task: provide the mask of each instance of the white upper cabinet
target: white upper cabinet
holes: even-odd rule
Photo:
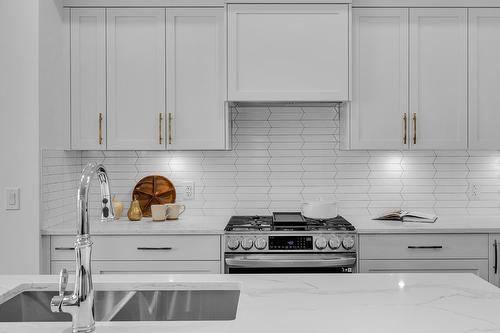
[[[408,9],[400,8],[354,8],[353,13],[353,57],[353,86],[351,109],[351,124],[350,139],[352,149],[405,149],[409,139],[404,116],[408,125]]]
[[[500,8],[478,8],[469,10],[469,149],[487,149],[496,150],[500,149],[500,132],[499,128],[500,120]]]
[[[165,149],[165,20],[165,8],[114,8],[107,10],[107,104],[108,108],[107,141],[107,148],[113,150],[143,150]]]
[[[95,150],[106,149],[106,44],[105,21],[105,9],[86,8],[72,8],[71,13],[71,24],[70,28],[71,40],[71,149],[90,149]]]
[[[349,99],[349,5],[337,4],[229,4],[228,12],[228,99],[235,101],[343,101]]]
[[[228,117],[225,106],[225,49],[224,8],[195,8],[173,9],[167,8],[166,42],[167,56],[166,60],[167,86],[167,148],[180,150],[201,149],[226,149],[226,142]]]
[[[410,128],[411,136],[410,144],[412,149],[467,149],[467,143],[467,9],[459,8],[425,8],[423,9],[410,9],[410,62]]]

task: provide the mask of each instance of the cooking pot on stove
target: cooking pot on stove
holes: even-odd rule
[[[301,209],[302,215],[308,218],[317,219],[330,219],[335,217],[338,215],[337,208],[337,203],[332,201],[324,201],[321,200],[317,201],[308,201],[303,203]]]

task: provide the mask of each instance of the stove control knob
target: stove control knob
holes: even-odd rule
[[[238,239],[234,238],[230,238],[227,242],[227,244],[228,248],[232,250],[236,250],[239,246],[240,245],[240,241]]]
[[[354,242],[355,244],[354,238],[351,236],[347,236],[343,239],[342,244],[342,246],[347,250],[352,249],[354,246]]]
[[[329,240],[328,244],[330,248],[334,250],[339,248],[341,244],[341,243],[340,239],[336,236],[334,236]]]
[[[326,248],[327,246],[327,242],[325,238],[323,237],[317,237],[315,241],[315,245],[317,249],[322,250]]]
[[[246,250],[250,250],[253,246],[253,240],[250,238],[245,238],[241,243],[242,248]]]
[[[257,240],[256,238],[255,244],[254,244],[257,249],[262,250],[266,248],[267,244],[267,242],[265,238],[258,238]]]

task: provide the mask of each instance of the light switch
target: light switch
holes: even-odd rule
[[[8,210],[19,210],[20,208],[20,188],[5,188],[5,209]]]

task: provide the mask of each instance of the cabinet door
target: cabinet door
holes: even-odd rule
[[[422,9],[410,9],[410,91],[411,145],[412,149],[467,149],[467,24],[466,9],[456,8],[424,8]]]
[[[100,150],[106,148],[106,54],[105,9],[93,8],[72,8],[70,28],[71,40],[70,46],[71,50],[71,149]]]
[[[339,101],[348,99],[349,53],[349,6],[337,4],[229,4],[228,9],[228,100],[269,101]]]
[[[360,273],[472,273],[477,275],[486,280],[488,279],[488,262],[485,258],[484,260],[360,260]]]
[[[500,270],[499,263],[500,257],[499,259],[500,252],[499,254],[500,240],[500,234],[490,234],[489,245],[489,282],[499,287],[500,287]]]
[[[408,135],[407,131],[408,117],[405,123],[404,117],[408,111],[408,9],[400,8],[355,8],[353,12],[353,88],[351,108],[351,149],[403,149],[408,146]]]
[[[225,45],[224,22],[224,8],[195,8],[173,9],[168,8],[167,13],[166,46],[167,52],[167,112],[168,116],[167,149],[180,149],[184,150],[197,149],[226,149],[226,123],[229,121],[225,110]]]
[[[500,15],[500,8],[470,8],[469,13],[469,149],[485,149],[496,150],[500,149],[500,132],[497,127],[500,122]]]
[[[106,261],[92,260],[92,272],[95,274],[220,274],[220,261]],[[51,261],[51,274],[58,274],[62,268],[66,268],[68,272],[74,274],[75,268],[75,261]]]
[[[139,149],[152,150],[165,148],[164,138],[165,126],[164,116],[165,108],[165,9],[157,8],[114,8],[107,10],[107,59],[108,73],[107,77],[108,127],[108,149],[119,149],[132,150]]]

